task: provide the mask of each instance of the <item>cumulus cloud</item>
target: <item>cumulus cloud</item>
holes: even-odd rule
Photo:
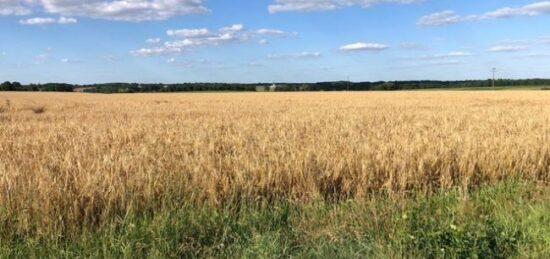
[[[273,14],[275,13],[295,11],[307,12],[318,11],[326,11],[339,9],[347,7],[355,6],[359,6],[363,8],[367,8],[373,5],[380,4],[388,3],[409,4],[419,2],[424,0],[274,0],[273,4],[268,6],[268,11]]]
[[[435,13],[421,17],[417,24],[420,26],[441,26],[454,24],[462,22],[471,22],[487,20],[503,19],[524,16],[535,16],[547,14],[550,14],[550,1],[542,1],[518,7],[505,7],[492,11],[481,14],[467,15],[460,15],[453,11],[449,10]]]
[[[235,24],[230,26],[220,28],[213,32],[206,28],[186,29],[175,29],[167,30],[166,35],[172,39],[165,41],[163,45],[155,48],[143,48],[130,52],[136,56],[151,56],[174,55],[182,54],[184,51],[192,48],[210,46],[218,46],[233,43],[239,43],[248,42],[254,40],[261,44],[268,44],[266,37],[280,37],[284,35],[294,35],[281,30],[273,29],[266,29],[250,30],[246,29],[244,25],[240,24]]]
[[[236,24],[226,27],[222,27],[220,30],[220,32],[231,33],[239,32],[244,30],[244,25],[240,24]]]
[[[0,15],[28,15],[34,12],[38,11],[50,14],[57,14],[63,16],[73,16],[122,21],[128,21],[137,22],[142,21],[165,20],[174,17],[208,12],[208,10],[203,4],[206,0],[101,0],[2,0],[0,3]]]
[[[0,16],[8,16],[15,15],[17,16],[28,15],[32,13],[32,4],[36,1],[32,0],[1,0],[0,3]]]
[[[345,51],[379,51],[387,49],[388,47],[387,45],[376,43],[369,43],[357,42],[340,47],[340,50]]]
[[[167,31],[167,35],[172,37],[187,38],[201,38],[206,37],[210,35],[209,30],[205,28],[201,28],[203,29],[187,29],[173,30],[169,30]]]
[[[319,58],[323,55],[319,52],[298,52],[300,53],[281,54],[277,54],[269,55],[268,58],[271,59],[306,59],[315,58]]]
[[[78,22],[75,18],[61,17],[57,18],[45,17],[35,17],[33,18],[23,19],[19,21],[20,24],[25,25],[43,25],[62,24],[75,24]]]

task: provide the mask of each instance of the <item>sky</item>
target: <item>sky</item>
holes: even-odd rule
[[[169,83],[190,82],[239,82],[244,83],[269,82],[311,82],[345,80],[357,81],[442,80],[485,79],[492,77],[492,69],[497,68],[497,78],[550,78],[550,1],[520,0],[222,0],[0,0],[0,81],[17,81],[25,83],[63,82],[81,84],[115,82]]]

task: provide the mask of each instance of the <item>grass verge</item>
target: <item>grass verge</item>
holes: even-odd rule
[[[373,197],[367,201],[344,201],[332,203],[318,201],[305,204],[295,204],[283,201],[266,203],[231,205],[221,208],[201,206],[168,207],[160,211],[114,219],[104,226],[84,229],[79,233],[67,233],[67,236],[49,237],[41,236],[39,228],[33,233],[21,234],[10,230],[8,225],[0,233],[0,257],[21,258],[63,258],[86,257],[109,258],[149,258],[239,257],[244,258],[287,257],[307,258],[332,257],[336,258],[379,257],[466,258],[473,257],[502,258],[516,257],[527,258],[550,258],[550,192],[548,188],[513,182],[482,188],[467,194],[462,194],[456,190],[444,191],[429,197],[413,197],[396,200],[381,196]]]

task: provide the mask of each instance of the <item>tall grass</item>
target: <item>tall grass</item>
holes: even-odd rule
[[[0,244],[0,257],[21,258],[260,258],[355,258],[359,257],[378,258],[546,258],[550,255],[550,191],[532,185],[509,182],[471,192],[466,200],[457,190],[442,191],[431,195],[392,200],[383,195],[375,195],[368,200],[331,203],[321,200],[298,204],[281,201],[273,203],[258,202],[244,204],[238,208],[231,206],[216,207],[187,205],[140,216],[134,215],[115,220],[95,231],[85,231],[71,238],[7,237],[3,235]]]
[[[377,195],[396,201],[420,194],[429,196],[444,190],[455,190],[465,196],[484,186],[511,180],[547,187],[550,177],[550,94],[543,92],[402,92],[398,93],[292,93],[103,95],[26,93],[1,93],[0,97],[11,100],[10,112],[0,112],[0,224],[4,227],[1,235],[14,239],[32,236],[48,239],[69,238],[100,229],[108,229],[115,221],[124,224],[128,218],[167,213],[178,207],[238,208],[251,204],[284,202],[294,206],[320,201],[338,204],[348,201],[362,203]],[[38,115],[27,107],[42,107],[49,112]]]

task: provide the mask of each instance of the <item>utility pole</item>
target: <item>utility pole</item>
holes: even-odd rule
[[[495,84],[496,76],[495,76],[497,72],[497,71],[496,67],[493,67],[493,89],[495,89]]]
[[[349,93],[350,89],[350,78],[351,77],[347,76],[347,90]]]

